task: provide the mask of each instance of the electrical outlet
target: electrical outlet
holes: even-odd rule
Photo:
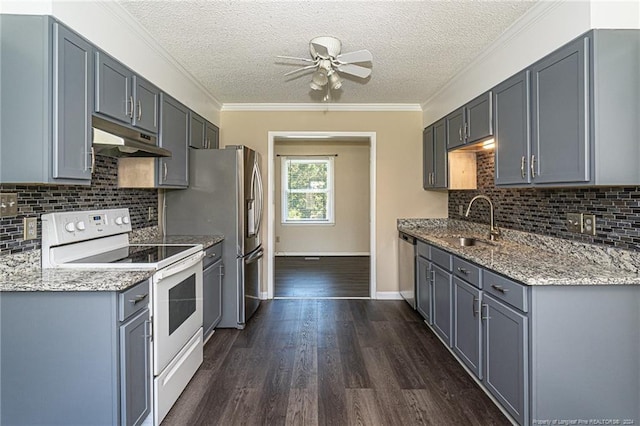
[[[580,213],[567,213],[566,215],[567,227],[567,231],[575,233],[583,233],[583,215]]]
[[[152,221],[155,213],[155,208],[150,206],[149,208],[148,206],[148,221]]]
[[[34,218],[23,218],[23,239],[28,240],[37,239],[37,218],[33,217]]]
[[[458,212],[459,216],[463,216],[464,214],[464,207],[463,205],[459,205],[458,208]]]
[[[17,193],[0,193],[0,217],[5,217],[16,216],[18,211],[17,204]]]
[[[596,234],[595,227],[596,224],[595,215],[591,214],[583,214],[583,229],[582,233],[590,235],[594,235]]]
[[[275,242],[278,243],[280,243],[280,237],[278,236],[275,237]]]

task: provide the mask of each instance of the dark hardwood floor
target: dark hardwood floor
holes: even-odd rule
[[[162,426],[181,425],[494,425],[506,425],[510,423],[455,360],[423,322],[421,317],[403,301],[343,300],[273,300],[264,302],[244,330],[218,329],[205,347],[204,362],[165,420]]]
[[[275,260],[274,289],[274,297],[369,297],[370,256],[335,256],[317,257],[310,260],[304,257],[294,256],[277,256]]]

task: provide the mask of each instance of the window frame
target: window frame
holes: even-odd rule
[[[317,156],[291,155],[289,156],[281,156],[281,224],[286,225],[335,225],[335,169],[334,156]],[[291,161],[306,163],[315,163],[319,162],[326,163],[327,167],[327,188],[323,190],[296,190],[290,191],[288,187],[289,165]],[[289,193],[327,193],[326,213],[327,219],[288,219],[288,209]]]

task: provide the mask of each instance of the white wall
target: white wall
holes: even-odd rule
[[[115,1],[69,1],[47,0],[28,1],[22,0],[3,0],[0,4],[0,12],[18,14],[51,14],[103,50],[163,90],[215,124],[219,125],[221,106],[212,94],[208,93],[204,87],[193,79],[189,73],[170,57],[138,23]]]
[[[370,203],[369,142],[341,141],[322,142],[314,141],[276,142],[275,153],[282,155],[314,155],[335,154],[334,164],[335,200],[335,223],[310,225],[298,224],[282,224],[281,169],[281,157],[276,157],[275,166],[275,254],[294,255],[306,254],[325,255],[369,254],[370,246]]]
[[[423,104],[423,124],[427,126],[514,74],[576,37],[592,28],[640,28],[640,2],[634,0],[624,1],[543,1],[535,6],[505,32],[492,46],[482,53],[468,66],[450,80],[445,87]]]

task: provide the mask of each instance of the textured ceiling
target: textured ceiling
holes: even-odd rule
[[[332,91],[334,103],[423,103],[497,38],[533,5],[533,1],[333,1],[219,1],[189,0],[185,1],[121,0],[120,4],[151,34],[154,39],[222,103],[305,103],[321,101],[323,94],[309,88],[310,73],[285,78],[283,74],[305,64],[277,59],[277,54],[309,58],[308,42],[315,36],[333,35],[342,41],[342,53],[368,48],[373,55],[372,76],[365,80],[347,76],[341,90]]]

